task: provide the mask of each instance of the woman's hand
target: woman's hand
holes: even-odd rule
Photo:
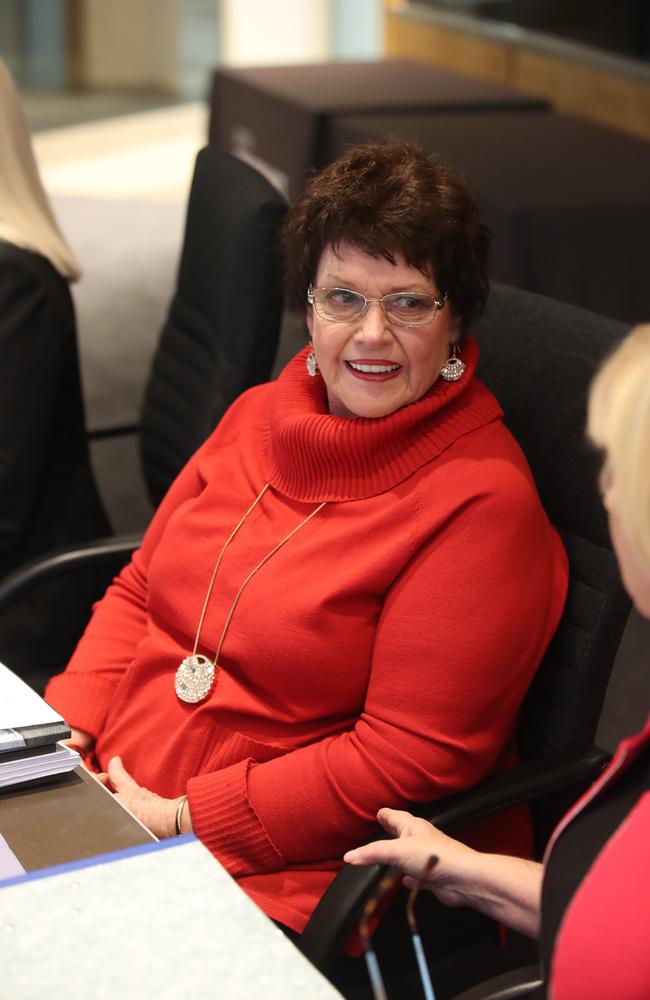
[[[116,798],[128,809],[158,838],[168,838],[176,835],[175,827],[177,810],[182,797],[172,799],[164,798],[138,784],[125,769],[119,756],[109,759],[107,771],[98,778],[114,790]],[[188,804],[185,802],[181,818],[181,832],[186,833],[192,830]]]
[[[373,842],[345,853],[344,860],[352,865],[388,864],[402,869],[405,874],[404,883],[410,889],[415,883],[433,854],[439,859],[425,885],[446,905],[451,906],[468,905],[463,890],[463,883],[471,876],[472,864],[477,852],[442,833],[425,820],[413,816],[408,812],[385,808],[379,811],[378,820],[385,830],[397,839]]]
[[[71,735],[69,739],[60,741],[61,743],[74,749],[84,756],[92,749],[95,741],[92,735],[82,730],[76,729],[71,727]]]
[[[377,813],[380,824],[397,839],[373,842],[345,853],[344,860],[352,865],[389,864],[405,871],[404,885],[412,887],[432,855],[439,859],[425,885],[442,903],[449,906],[470,906],[519,931],[532,937],[538,936],[542,872],[542,865],[520,858],[477,852],[441,832],[426,821],[403,811],[384,808]]]

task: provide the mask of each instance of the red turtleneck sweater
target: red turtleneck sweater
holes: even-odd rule
[[[469,370],[458,383],[437,382],[424,398],[382,419],[345,419],[327,414],[323,381],[306,376],[303,351],[274,383],[254,388],[240,398],[180,475],[155,515],[140,549],[101,602],[66,672],[51,681],[46,697],[72,725],[96,736],[96,761],[101,769],[117,753],[139,783],[169,798],[188,792],[194,831],[269,915],[300,931],[348,848],[369,836],[378,807],[427,800],[470,785],[513,759],[511,739],[517,710],[562,611],[567,576],[564,552],[539,503],[525,460],[503,424],[498,403],[473,377],[478,349],[469,339],[462,350]],[[173,683],[179,662],[191,651],[213,567],[225,540],[266,482],[271,486],[225,551],[205,617],[198,651],[213,656],[236,594],[247,574],[324,499],[328,503],[257,571],[244,590],[225,635],[216,685],[207,700],[196,705],[181,703]],[[512,851],[516,837],[499,819],[497,840],[484,834],[479,846]]]

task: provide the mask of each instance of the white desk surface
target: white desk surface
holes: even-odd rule
[[[232,1000],[340,1000],[340,994],[317,972],[273,923],[248,898],[198,840],[192,835],[30,874],[0,884],[0,976],[4,995],[19,1000],[149,1000],[181,1000],[185,998]]]

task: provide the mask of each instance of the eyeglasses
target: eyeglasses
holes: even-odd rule
[[[370,926],[373,917],[383,900],[397,889],[402,880],[402,871],[391,867],[381,881],[376,891],[366,904],[359,922],[359,931],[364,950],[364,955],[373,994],[374,1000],[389,1000],[375,951],[372,946]],[[426,1000],[436,1000],[420,936],[415,919],[414,906],[416,898],[430,876],[432,871],[438,860],[437,856],[432,855],[422,871],[417,882],[410,892],[406,908],[406,913],[421,983]]]
[[[321,318],[329,322],[342,323],[351,322],[362,319],[371,303],[379,303],[387,319],[396,325],[408,327],[416,327],[425,325],[431,322],[447,300],[447,293],[439,300],[427,293],[403,291],[388,294],[380,298],[368,298],[361,293],[346,288],[336,287],[323,287],[313,288],[310,283],[307,293],[307,300]]]

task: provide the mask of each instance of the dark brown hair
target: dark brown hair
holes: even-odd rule
[[[441,292],[445,292],[461,322],[461,333],[483,311],[488,293],[486,267],[491,231],[480,220],[478,210],[467,184],[440,159],[430,155],[419,145],[398,138],[356,146],[309,180],[302,195],[288,212],[282,235],[284,253],[287,298],[292,307],[305,308],[308,285],[313,283],[322,253],[329,246],[335,253],[342,243],[349,243],[371,256],[392,261],[400,254],[408,265],[434,276]]]

